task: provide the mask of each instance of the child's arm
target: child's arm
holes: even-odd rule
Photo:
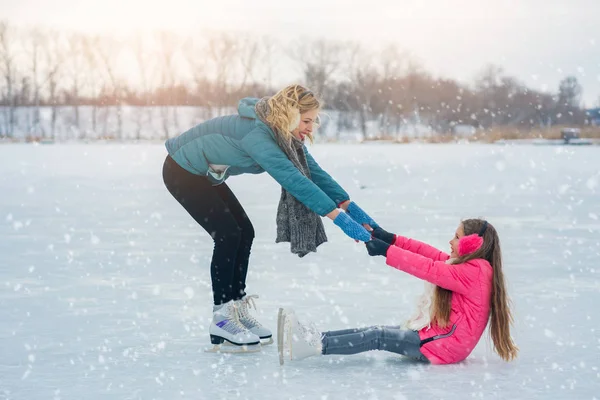
[[[390,266],[408,273],[416,277],[457,293],[466,294],[472,290],[480,272],[480,268],[469,263],[457,264],[458,265],[447,264],[442,261],[437,261],[422,255],[394,246],[389,246],[386,255],[386,263]]]
[[[447,254],[427,244],[414,239],[412,239],[398,235],[396,235],[396,239],[393,244],[398,247],[405,250],[415,253],[428,258],[434,261],[446,261],[451,257]]]

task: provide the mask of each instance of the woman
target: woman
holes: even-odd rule
[[[249,314],[248,307],[253,296],[246,296],[245,284],[250,252],[254,235],[253,226],[241,205],[224,181],[229,177],[246,173],[257,174],[267,171],[283,188],[277,212],[277,242],[290,242],[292,252],[302,257],[327,240],[320,216],[328,217],[349,236],[358,241],[370,241],[370,234],[363,225],[377,227],[374,221],[354,203],[349,201],[349,194],[316,163],[303,144],[306,137],[312,142],[312,132],[316,125],[321,105],[317,97],[309,90],[299,85],[290,85],[268,99],[245,98],[240,101],[237,114],[211,119],[166,142],[168,153],[163,168],[163,179],[168,190],[188,212],[214,239],[214,249],[211,265],[211,277],[214,301],[213,318],[209,331],[212,343],[218,345],[226,341],[235,345],[258,345],[261,339],[271,341],[272,333]]]

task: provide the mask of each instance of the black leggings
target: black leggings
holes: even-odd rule
[[[199,224],[211,235],[214,241],[214,247],[211,265],[211,276],[214,304],[218,305],[233,300],[241,299],[245,295],[246,279],[249,259],[252,243],[255,235],[253,226],[241,205],[233,193],[224,182],[214,187],[207,177],[190,173],[177,164],[171,157],[167,156],[163,166],[163,180],[168,190],[193,218]]]

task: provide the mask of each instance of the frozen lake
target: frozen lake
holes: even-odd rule
[[[0,399],[212,399],[455,399],[459,398],[544,399],[600,399],[600,338],[598,304],[600,300],[600,147],[559,146],[318,144],[311,153],[384,228],[431,243],[448,252],[448,242],[461,218],[484,216],[497,227],[503,246],[504,266],[517,324],[512,333],[521,351],[517,362],[506,363],[493,353],[487,334],[466,362],[449,366],[421,366],[384,352],[313,358],[279,367],[275,345],[256,354],[224,355],[207,353],[211,303],[209,264],[213,242],[163,187],[161,169],[166,152],[162,144],[0,145]],[[385,265],[385,259],[368,257],[363,245],[354,243],[328,220],[324,221],[330,241],[302,260],[290,254],[287,244],[275,244],[275,214],[280,188],[268,175],[232,177],[228,182],[254,223],[256,234],[249,271],[248,293],[259,294],[259,319],[275,331],[278,306],[290,306],[325,330],[376,324],[398,324],[408,317],[422,288],[422,282]]]

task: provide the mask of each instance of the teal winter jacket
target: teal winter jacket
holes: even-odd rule
[[[167,140],[165,145],[170,156],[182,167],[192,174],[207,176],[215,186],[225,181],[228,177],[245,173],[258,174],[266,171],[287,191],[317,214],[323,216],[336,209],[338,204],[349,199],[349,195],[344,190],[329,174],[322,169],[304,147],[312,180],[308,179],[295,167],[275,141],[274,132],[257,117],[254,108],[258,98],[244,98],[238,104],[238,114],[219,117],[201,123],[178,136]]]

